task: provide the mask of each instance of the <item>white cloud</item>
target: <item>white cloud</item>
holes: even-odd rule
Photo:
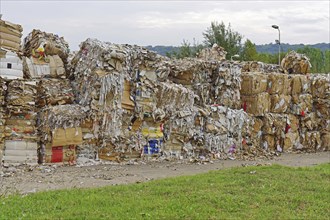
[[[4,14],[4,19],[16,23],[22,24],[25,36],[34,28],[49,32],[53,32],[65,37],[73,49],[78,49],[78,45],[88,37],[95,37],[101,40],[117,43],[124,43],[144,45],[180,45],[183,39],[191,40],[195,37],[198,42],[203,42],[202,32],[208,27],[212,21],[222,21],[226,24],[231,23],[233,29],[237,31],[257,44],[262,44],[272,42],[277,38],[277,31],[271,28],[272,23],[279,25],[281,30],[282,42],[289,43],[310,43],[329,42],[329,9],[330,5],[329,1],[177,1],[66,1],[11,1],[1,0],[1,13]]]

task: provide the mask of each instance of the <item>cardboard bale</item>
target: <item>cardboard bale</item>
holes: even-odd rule
[[[37,91],[38,89],[38,107],[42,107],[46,105],[50,106],[53,105],[58,105],[73,104],[74,102],[74,93],[71,85],[69,80],[63,79],[41,79],[38,84]]]
[[[308,113],[304,115],[306,116],[300,117],[300,128],[304,130],[304,131],[307,130],[309,131],[318,130],[318,127],[320,123],[320,119],[318,118],[316,113],[314,112],[310,112],[312,113]]]
[[[214,101],[209,104],[217,104],[222,105],[228,107],[232,109],[240,109],[240,100],[241,78],[241,68],[238,64],[225,63],[221,63],[217,70],[213,76],[215,82],[211,84],[214,91],[211,93],[214,97]],[[203,106],[199,103],[196,104]],[[209,103],[205,103],[203,104],[207,104]]]
[[[268,113],[264,115],[263,120],[263,133],[266,134],[270,134],[278,136],[279,138],[282,137],[285,132],[285,130],[287,122],[287,118],[285,114],[278,114],[272,113]]]
[[[33,29],[24,40],[23,51],[23,52],[26,57],[30,57],[33,56],[37,58],[43,57],[46,55],[58,55],[62,60],[65,65],[66,65],[69,52],[69,47],[68,43],[64,40],[64,38],[54,34],[50,33],[43,32],[39,30]],[[42,53],[38,52],[41,51]]]
[[[311,83],[307,76],[305,75],[292,75],[292,81],[291,85],[292,89],[292,95],[298,95],[308,93],[312,92],[311,91]]]
[[[269,94],[277,94],[282,95],[280,94],[287,95],[291,94],[291,87],[290,82],[291,84],[291,79],[289,79],[287,75],[278,73],[272,73],[268,74],[268,90]]]
[[[298,131],[298,130],[300,126],[300,124],[299,117],[292,114],[287,114],[286,117],[286,122],[288,126],[289,124],[289,127],[287,127],[288,131],[293,132],[293,133]]]
[[[330,150],[330,132],[322,132],[321,135],[321,146],[320,150],[326,151]]]
[[[7,105],[12,106],[34,106],[37,92],[36,86],[36,82],[34,81],[15,80],[8,83],[8,91],[6,99]]]
[[[255,116],[263,116],[264,114],[269,112],[269,105],[270,101],[269,94],[267,93],[261,93],[256,95],[250,96],[242,96],[241,99],[241,107],[242,105],[244,110],[245,109],[247,113],[249,113]]]
[[[271,101],[270,108],[270,112],[275,113],[286,113],[289,111],[290,107],[291,100],[291,96],[287,95],[283,95],[273,94],[275,95],[270,95],[270,103]]]
[[[329,108],[330,110],[330,99],[314,99],[313,102],[314,107],[315,111],[318,115],[320,117],[326,120],[326,119],[330,119],[330,113]]]
[[[40,59],[35,57],[23,57],[24,74],[26,78],[32,79],[37,78],[47,77],[58,78],[66,78],[66,72],[64,64],[60,57],[57,55],[46,55],[44,59]]]
[[[303,147],[302,149],[307,151],[310,152],[320,151],[321,149],[321,139],[320,132],[318,131],[308,131],[304,133],[302,131],[300,134],[300,139]]]
[[[192,109],[194,104],[194,94],[191,90],[186,88],[181,85],[179,85],[172,83],[168,83],[162,82],[158,85],[157,90],[158,88],[157,97],[157,103],[156,107],[162,110],[167,116],[171,115],[171,112],[174,112],[187,109]]]
[[[240,93],[243,95],[252,95],[264,92],[266,92],[267,88],[267,75],[261,73],[255,72],[254,72],[247,74],[241,74],[242,80]]]
[[[38,162],[38,154],[37,152],[38,146],[37,142],[33,142],[18,140],[6,140],[5,142],[5,146],[3,159],[5,165],[16,165],[23,164],[36,165]]]
[[[270,135],[266,134],[262,136],[262,148],[268,151],[274,151],[275,149],[275,139],[274,135]]]
[[[313,74],[311,77],[311,85],[312,95],[315,100],[315,98],[324,99],[330,99],[330,74]]]
[[[292,98],[291,113],[296,115],[300,115],[302,116],[312,111],[313,109],[312,95],[308,94],[301,94],[299,95],[293,95]]]
[[[82,144],[82,132],[80,126],[82,122],[86,117],[86,109],[85,109],[79,105],[73,104],[69,105],[47,106],[40,110],[39,115],[38,125],[40,132],[41,141],[46,144],[53,143],[53,146],[59,145],[59,146],[75,144]]]
[[[285,137],[283,145],[283,151],[290,151],[296,148],[297,148],[297,145],[298,147],[300,143],[299,132],[289,132],[285,134]]]
[[[4,48],[9,50],[18,52],[20,50],[20,46],[22,34],[23,29],[21,25],[12,23],[7,21],[5,21],[0,18],[0,48]]]
[[[281,66],[286,74],[306,74],[309,72],[311,65],[307,56],[303,54],[300,54],[294,51],[290,51],[290,52],[286,54],[286,56],[282,59],[281,64]]]

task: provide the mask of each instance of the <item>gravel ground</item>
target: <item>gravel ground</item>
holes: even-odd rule
[[[85,188],[98,187],[110,185],[137,183],[163,178],[186,175],[192,175],[207,172],[211,170],[219,170],[232,167],[277,164],[296,167],[301,166],[311,166],[323,163],[330,163],[330,152],[320,152],[318,153],[283,154],[270,160],[264,159],[256,159],[253,161],[231,160],[197,161],[178,160],[174,161],[131,161],[120,164],[116,163],[93,161],[85,161],[84,165],[69,166],[57,165],[40,165],[36,166],[4,167],[0,167],[0,197],[16,193],[25,194],[41,191],[76,188]]]

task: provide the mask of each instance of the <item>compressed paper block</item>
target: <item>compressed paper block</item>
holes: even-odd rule
[[[275,95],[270,95],[270,102],[271,100],[270,107],[270,112],[275,113],[285,113],[289,111],[290,104],[291,100],[291,96],[287,95],[283,95],[273,94]]]
[[[242,79],[241,85],[241,89],[240,91],[242,95],[250,95],[266,92],[267,88],[267,75],[260,73],[255,73],[254,72],[247,74],[243,74],[241,75]]]
[[[264,114],[269,112],[269,107],[270,101],[269,94],[267,93],[262,93],[258,94],[250,96],[241,96],[241,104],[244,110],[248,113],[250,113],[255,116],[263,116]]]

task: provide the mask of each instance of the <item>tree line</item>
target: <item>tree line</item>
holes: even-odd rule
[[[238,54],[240,57],[235,59],[242,61],[260,61],[265,63],[278,64],[279,53],[258,53],[255,44],[251,40],[247,39],[242,44],[243,35],[232,29],[230,23],[226,26],[223,21],[220,23],[216,22],[212,22],[210,27],[209,27],[203,32],[203,36],[204,40],[203,43],[197,43],[195,40],[191,43],[184,39],[178,51],[174,51],[166,54],[168,57],[177,58],[191,57],[195,57],[201,49],[208,47],[212,47],[215,43],[224,48],[227,52],[226,59],[230,60],[232,56]],[[322,51],[322,49],[305,46],[305,47],[297,49],[296,52],[304,54],[309,57],[312,66],[311,71],[313,73],[330,73],[330,48]],[[286,55],[286,52],[282,52],[280,55],[281,59]]]

